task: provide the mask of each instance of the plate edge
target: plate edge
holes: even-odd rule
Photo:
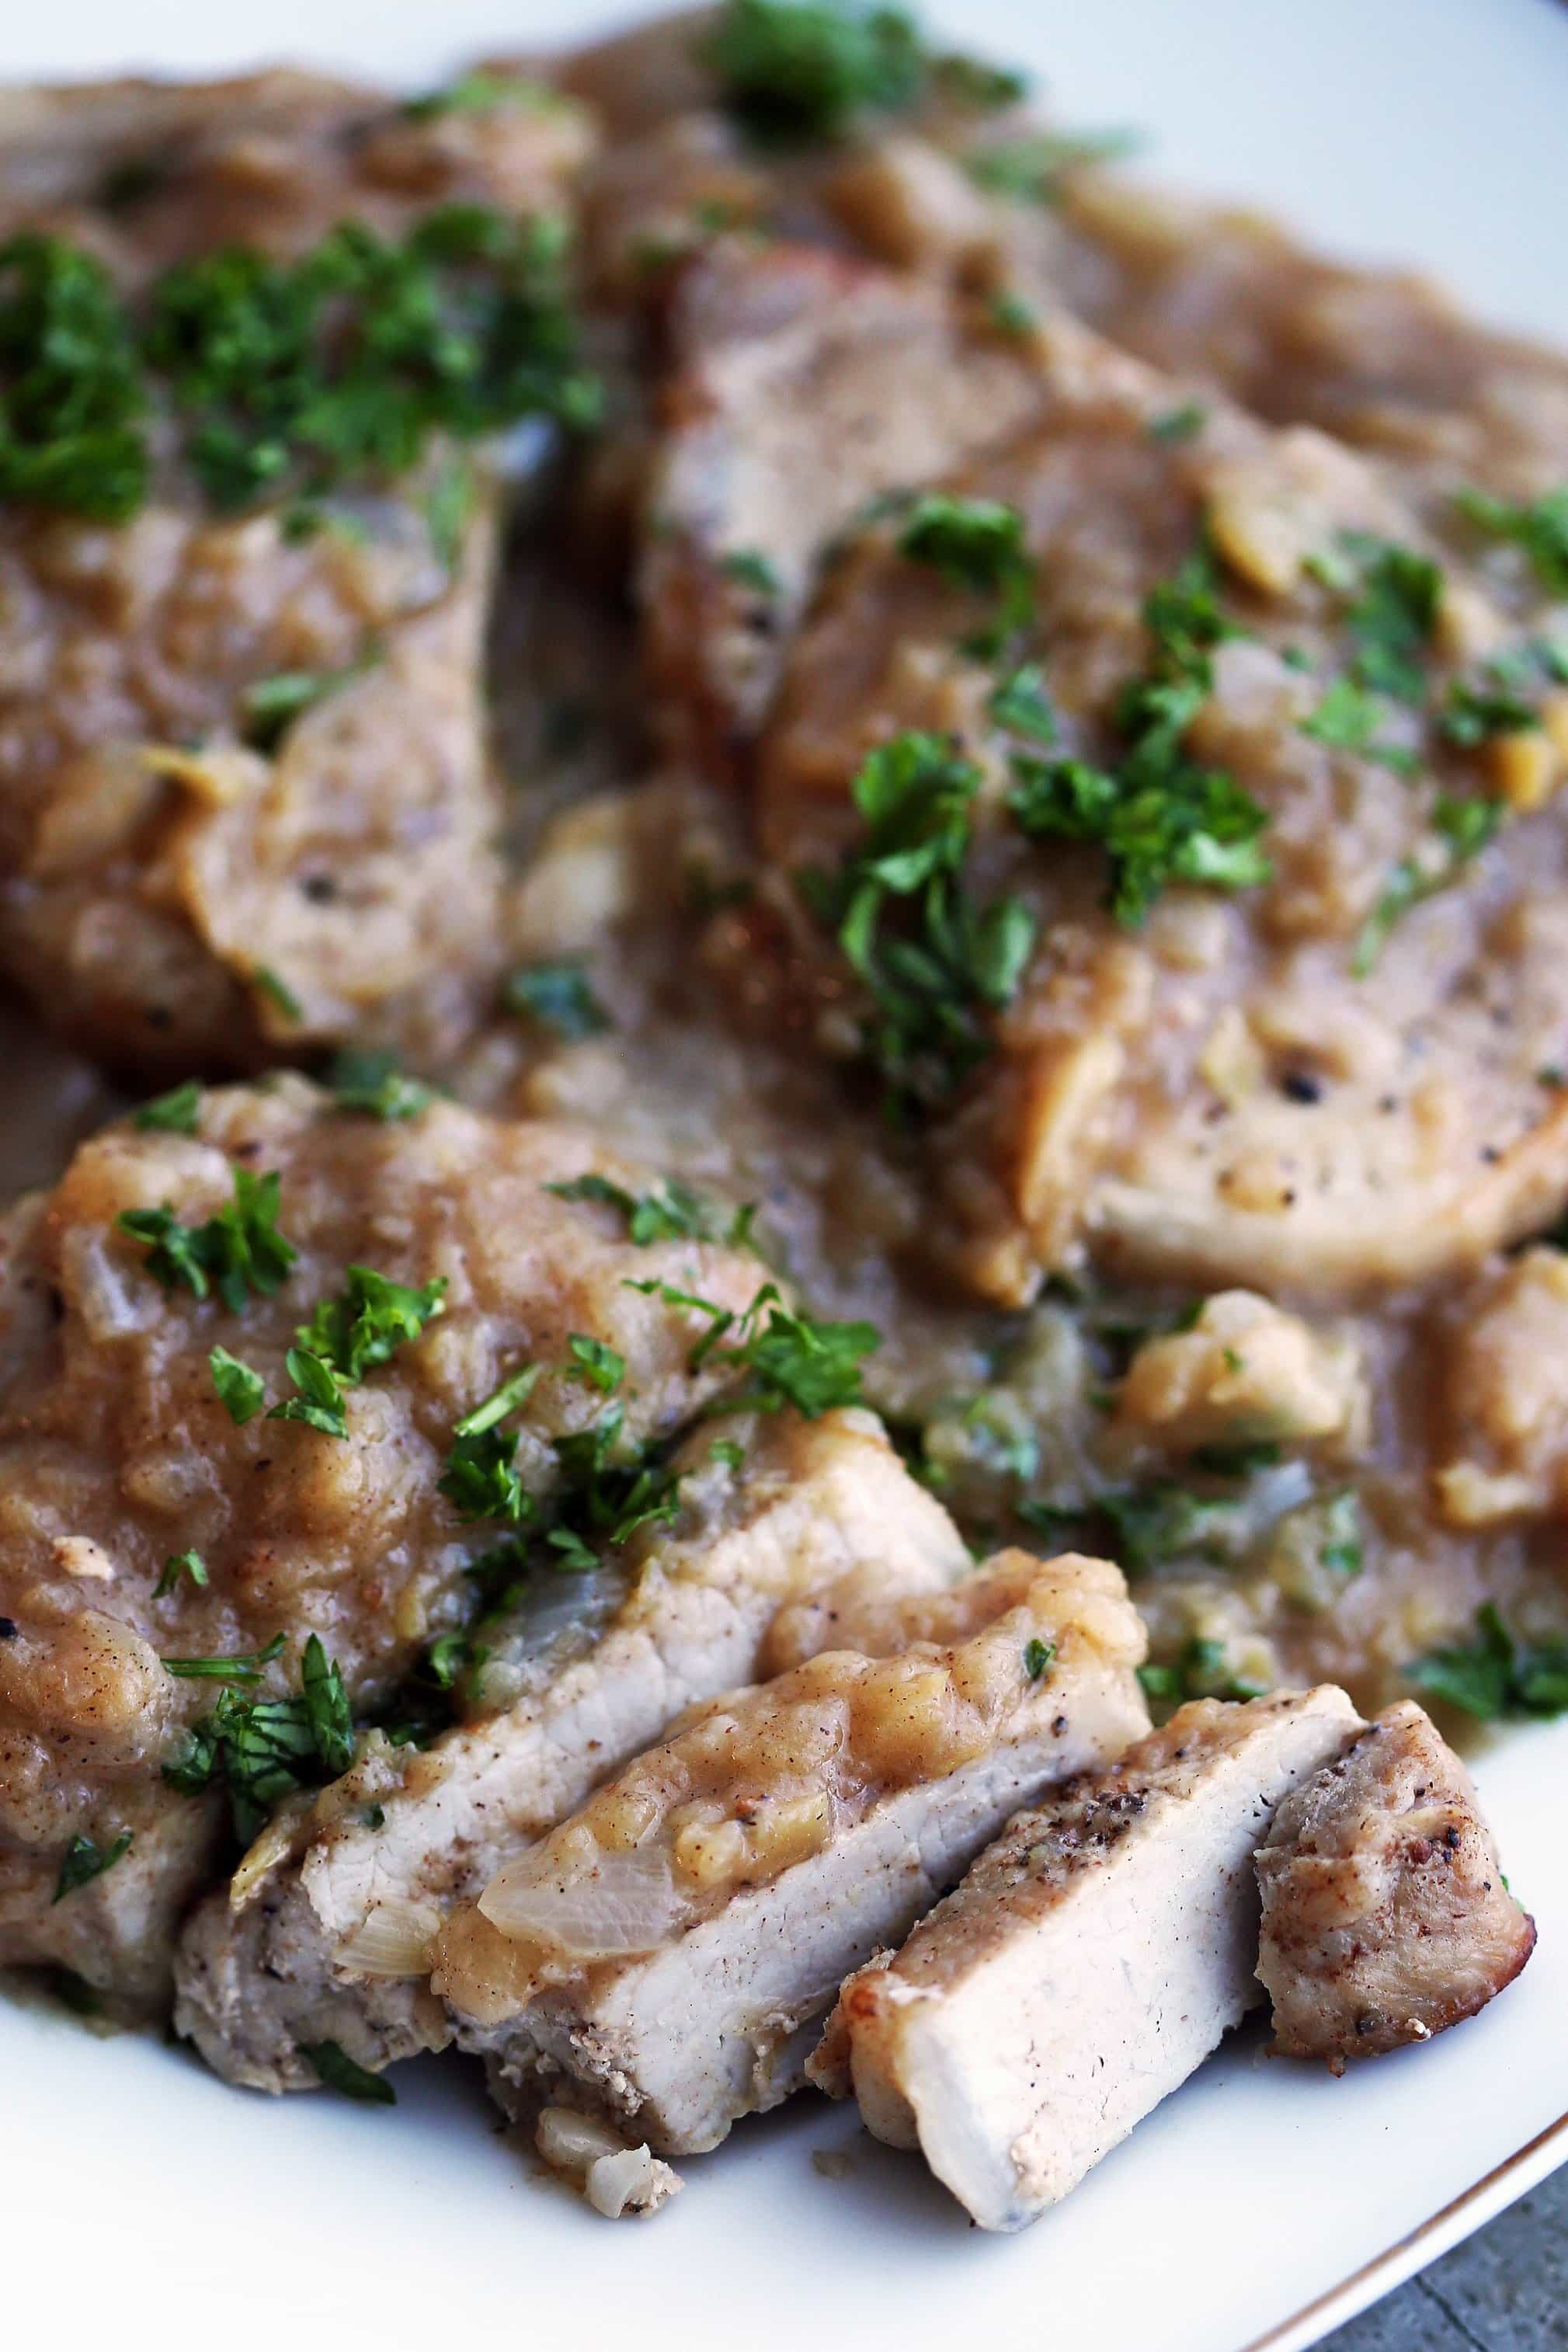
[[[1293,2313],[1238,2348],[1238,2352],[1302,2352],[1442,2255],[1568,2161],[1568,2116],[1565,2113],[1409,2231]]]

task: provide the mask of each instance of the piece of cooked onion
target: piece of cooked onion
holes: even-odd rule
[[[300,1827],[312,1804],[312,1795],[306,1790],[286,1799],[246,1851],[232,1875],[228,1896],[231,1912],[237,1914],[256,1895],[271,1873],[292,1855]]]
[[[434,1904],[390,1898],[376,1905],[353,1934],[338,1947],[333,1957],[335,1966],[366,1977],[381,1979],[417,1978],[429,1973],[429,1946],[440,1925],[440,1913]]]
[[[655,1950],[668,1937],[682,1915],[667,1856],[653,1849],[601,1853],[593,1866],[580,1876],[562,1877],[559,1864],[543,1849],[537,1849],[502,1870],[480,1896],[477,1908],[504,1934],[528,1937],[584,1959]]]
[[[596,2210],[609,2218],[655,2210],[684,2185],[671,2168],[653,2157],[647,2144],[629,2147],[615,2130],[601,2118],[559,2106],[548,2106],[539,2114],[534,2140],[538,2153],[551,2168],[576,2181]]]

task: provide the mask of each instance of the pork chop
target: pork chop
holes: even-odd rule
[[[847,1983],[810,2074],[824,2089],[857,2098],[867,2128],[896,2147],[915,2147],[982,2228],[1018,2230],[1063,2196],[1165,2096],[1179,2085],[1259,1998],[1253,1970],[1258,1916],[1251,1853],[1280,1801],[1343,1747],[1360,1720],[1345,1694],[1328,1685],[1305,1695],[1280,1694],[1244,1704],[1193,1701],[1100,1776],[1087,1777],[1017,1818],[891,1959],[867,1968]]]
[[[1164,432],[1170,384],[1061,323],[1035,334],[1042,419],[940,490],[872,521],[837,563],[792,651],[760,751],[760,828],[797,958],[815,945],[820,983],[797,1024],[831,1052],[871,1062],[936,1135],[937,1245],[979,1289],[1011,1303],[1089,1251],[1116,1276],[1344,1298],[1465,1268],[1544,1220],[1568,1193],[1568,1100],[1541,1082],[1568,1024],[1568,898],[1556,885],[1568,704],[1543,677],[1517,705],[1469,723],[1538,614],[1509,604],[1431,542],[1376,471],[1310,431],[1273,434],[1218,404],[1183,438]],[[927,913],[913,883],[937,862],[958,879]],[[857,1010],[831,946],[846,947],[859,980]]]
[[[713,2147],[742,2115],[772,2107],[801,2086],[816,2025],[845,1973],[909,1926],[1024,1798],[1118,1751],[1147,1721],[1134,1670],[1145,1643],[1118,1570],[1072,1555],[1048,1564],[1003,1554],[950,1593],[839,1612],[835,1648],[697,1713],[539,1843],[515,1855],[441,1931],[431,1983],[455,2013],[459,2042],[486,2055],[498,2096],[514,2112],[546,2103],[583,2105],[665,2155]]]
[[[372,2068],[450,2038],[450,2021],[424,1989],[427,1947],[446,1909],[483,1890],[509,1850],[539,1837],[688,1706],[753,1677],[770,1622],[782,1605],[838,1584],[863,1564],[877,1591],[894,1594],[941,1588],[964,1571],[969,1556],[947,1514],[910,1477],[870,1414],[839,1411],[810,1423],[792,1414],[708,1423],[678,1456],[680,1511],[671,1525],[631,1538],[622,1577],[587,1618],[575,1594],[567,1624],[528,1643],[510,1702],[447,1735],[424,1753],[372,1753],[286,1836],[268,1866],[198,1911],[180,1948],[177,2022],[221,2073],[256,2088],[309,2087],[315,2077],[298,2045],[332,2039]]]
[[[757,1287],[756,1262],[737,1249],[691,1241],[636,1246],[545,1189],[591,1170],[641,1189],[649,1176],[563,1127],[497,1122],[434,1100],[413,1116],[380,1118],[290,1076],[265,1089],[184,1090],[80,1146],[58,1182],[10,1212],[0,1242],[0,1952],[6,1964],[53,1960],[143,2006],[165,2000],[174,1925],[223,1849],[220,1785],[226,1773],[242,1821],[295,1783],[348,1763],[349,1717],[387,1698],[430,1643],[465,1623],[489,1507],[519,1517],[565,1475],[558,1444],[595,1429],[610,1401],[583,1377],[571,1338],[620,1361],[618,1460],[674,1432],[722,1377],[689,1371],[690,1337],[664,1303],[627,1287],[629,1278],[692,1279],[739,1310]],[[323,1647],[308,1721],[298,1720],[311,1636]],[[488,1399],[485,1433],[461,1441],[453,1426]],[[115,1863],[70,1885],[89,1859]]]
[[[478,689],[499,489],[493,433],[471,459],[459,444],[497,417],[554,414],[575,373],[554,228],[524,226],[523,213],[557,213],[588,144],[581,111],[563,104],[408,112],[371,92],[279,74],[240,84],[34,94],[0,117],[0,293],[11,365],[39,388],[37,409],[16,410],[0,551],[5,649],[0,709],[0,962],[52,1021],[107,1062],[146,1072],[247,1068],[347,1036],[391,1043],[428,1062],[452,1051],[493,988],[499,954],[498,818]],[[287,408],[288,390],[317,363],[318,314],[359,300],[382,318],[352,414],[324,387],[317,420],[337,457]],[[397,358],[384,310],[417,277],[427,309],[449,310],[465,388],[431,390],[429,337]],[[91,400],[124,405],[82,449],[49,441],[53,418]],[[47,320],[73,303],[77,341],[50,345]]]
[[[1431,2036],[1475,2014],[1521,1973],[1536,1944],[1534,1923],[1506,1886],[1494,1838],[1468,1771],[1416,1702],[1406,1701],[1385,1710],[1348,1749],[1286,1799],[1256,1857],[1263,1924],[1257,1971],[1271,2000],[1277,2052],[1287,2056],[1324,2059],[1337,2074],[1352,2057],[1375,2055]]]

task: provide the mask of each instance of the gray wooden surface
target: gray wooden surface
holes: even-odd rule
[[[1568,2352],[1568,2168],[1564,2168],[1443,2260],[1326,2340],[1324,2352]]]

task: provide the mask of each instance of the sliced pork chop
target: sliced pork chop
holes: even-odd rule
[[[909,1926],[1018,1805],[1049,1784],[1115,1753],[1147,1723],[1134,1669],[1144,1652],[1143,1630],[1114,1568],[1071,1555],[1045,1565],[1013,1552],[1000,1556],[952,1592],[859,1612],[850,1599],[839,1609],[835,1648],[700,1712],[538,1844],[517,1855],[442,1930],[431,1982],[455,2013],[459,2042],[486,2055],[498,2095],[510,2109],[580,2104],[665,2155],[712,2148],[743,2114],[771,2108],[800,2086],[815,2028],[845,1973]]]
[[[810,2073],[825,2089],[856,2097],[868,2129],[894,2146],[919,2148],[930,2168],[983,2228],[1018,2230],[1059,2199],[1194,2070],[1259,1997],[1253,1969],[1259,1912],[1251,1854],[1280,1801],[1343,1747],[1360,1722],[1346,1695],[1330,1685],[1239,1704],[1193,1701],[1100,1777],[1086,1779],[1018,1818],[894,1958],[849,1980]]]
[[[1347,1751],[1286,1799],[1256,1857],[1263,1923],[1257,1971],[1272,2002],[1276,2050],[1287,2056],[1322,2059],[1340,2073],[1346,2060],[1421,2042],[1478,2012],[1521,1972],[1536,1943],[1534,1923],[1506,1887],[1495,1842],[1469,1772],[1416,1703],[1405,1701],[1384,1711]]]
[[[590,1613],[576,1593],[567,1628],[545,1629],[523,1661],[511,1704],[444,1737],[424,1754],[373,1752],[274,1849],[277,1866],[253,1874],[231,1898],[217,1895],[195,1916],[179,1955],[177,2022],[221,2073],[257,2088],[308,2087],[315,2079],[298,2045],[331,2038],[371,2067],[449,2039],[450,2023],[423,1986],[426,1948],[445,1909],[487,1885],[508,1850],[540,1836],[687,1706],[751,1678],[775,1612],[865,1568],[879,1592],[940,1589],[964,1572],[969,1555],[946,1513],[907,1473],[872,1415],[842,1410],[811,1423],[786,1415],[708,1423],[679,1455],[681,1513],[671,1528],[632,1538],[621,1583]]]
[[[1171,386],[1061,322],[1035,335],[1042,419],[951,483],[952,501],[873,520],[835,567],[791,653],[760,752],[760,827],[793,957],[817,957],[797,1027],[841,1055],[865,1050],[830,929],[800,908],[795,877],[844,869],[866,838],[853,781],[892,738],[918,738],[915,765],[956,750],[967,762],[966,895],[972,919],[1010,898],[1034,931],[997,1012],[954,978],[943,1005],[996,1046],[967,1087],[916,1064],[945,1218],[931,1221],[934,1245],[988,1295],[1016,1303],[1049,1271],[1092,1250],[1114,1274],[1341,1298],[1461,1269],[1547,1218],[1568,1193],[1568,1097],[1541,1082],[1568,1029],[1568,895],[1561,887],[1563,689],[1538,682],[1508,725],[1466,732],[1452,718],[1527,620],[1434,546],[1375,470],[1310,431],[1273,434],[1218,404],[1186,438],[1162,434]],[[1142,858],[1197,778],[1260,827],[1246,852],[1214,833],[1151,887]],[[1366,686],[1378,595],[1396,575],[1411,638],[1398,697]],[[996,572],[962,577],[963,515],[980,514]],[[1004,575],[1024,597],[998,658],[988,657]],[[1038,696],[1021,733],[998,688],[1021,667]],[[1096,795],[1125,799],[1129,824],[1119,836]],[[884,1001],[857,999],[874,1044]],[[909,936],[905,905],[883,916],[895,941]],[[905,541],[925,514],[935,559]],[[1207,871],[1233,887],[1182,887]],[[1009,516],[1017,551],[997,554]]]
[[[292,1076],[155,1106],[162,1129],[119,1124],[81,1145],[56,1186],[23,1200],[0,1230],[0,1960],[62,1963],[118,1997],[155,2007],[165,1998],[176,1917],[220,1856],[219,1758],[208,1757],[210,1794],[183,1793],[162,1777],[221,1698],[280,1703],[298,1691],[303,1650],[317,1634],[342,1676],[328,1755],[308,1738],[291,1753],[340,1770],[348,1716],[386,1697],[434,1638],[462,1627],[471,1608],[467,1565],[497,1530],[466,1524],[444,1483],[455,1423],[531,1362],[538,1374],[501,1433],[521,1487],[542,1496],[564,1476],[556,1442],[593,1428],[607,1400],[575,1374],[574,1333],[622,1359],[622,1449],[669,1437],[719,1383],[688,1370],[691,1337],[664,1304],[626,1286],[633,1277],[698,1282],[740,1310],[757,1288],[757,1262],[737,1250],[692,1242],[640,1248],[545,1188],[592,1170],[640,1189],[650,1178],[566,1127],[500,1122],[434,1101],[416,1116],[382,1120]],[[296,1341],[329,1352],[344,1375],[336,1409],[310,1400],[297,1376]],[[98,1879],[78,1879],[84,1844],[99,1857],[130,1846]]]
[[[153,401],[146,495],[122,520],[12,499],[0,529],[0,593],[5,646],[0,713],[0,962],[51,1021],[102,1059],[133,1071],[242,1070],[346,1036],[392,1043],[427,1063],[453,1051],[489,995],[500,955],[499,797],[489,770],[480,681],[498,486],[493,465],[434,441],[390,473],[353,473],[319,497],[288,488],[289,448],[278,496],[221,493],[173,449],[172,425]],[[312,254],[346,222],[393,243],[438,213],[449,223],[491,215],[503,238],[525,211],[558,210],[589,142],[585,118],[570,105],[408,114],[372,93],[282,75],[247,84],[48,94],[0,112],[0,228],[18,234],[5,276],[23,364],[35,257],[65,252],[134,308],[165,270],[239,246],[285,264]],[[518,351],[539,336],[539,407],[549,413],[560,293],[544,262],[525,263],[520,244],[506,281]],[[57,114],[65,131],[51,170],[44,128]],[[193,318],[217,299],[210,288],[189,297]]]

